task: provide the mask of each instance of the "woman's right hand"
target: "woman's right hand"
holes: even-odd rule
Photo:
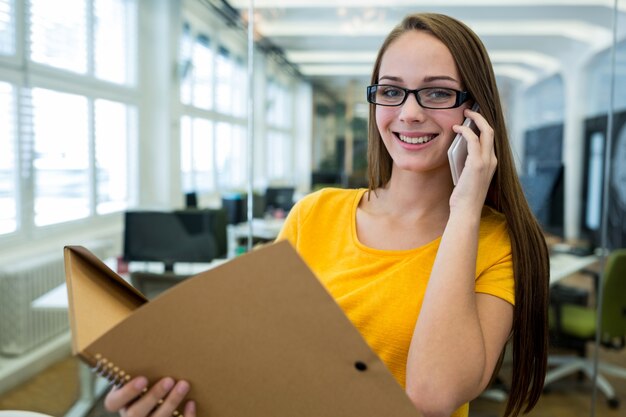
[[[191,400],[186,403],[183,410],[181,406],[186,395],[190,389],[189,383],[183,380],[177,382],[169,377],[165,377],[148,389],[148,380],[144,377],[140,376],[134,378],[121,387],[112,389],[105,398],[104,403],[105,408],[111,412],[119,412],[121,416],[134,417],[150,416],[155,417],[171,417],[176,409],[185,417],[196,417],[195,403]]]

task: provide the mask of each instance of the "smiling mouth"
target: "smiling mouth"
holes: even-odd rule
[[[430,135],[417,137],[413,137],[405,136],[400,134],[396,134],[396,135],[401,141],[406,143],[409,144],[423,144],[431,141],[438,135]]]

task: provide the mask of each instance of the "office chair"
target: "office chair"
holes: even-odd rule
[[[601,335],[600,342],[603,347],[617,350],[624,349],[626,332],[626,249],[619,249],[611,253],[607,258],[603,276],[600,284],[603,290],[603,298],[600,312],[593,308],[574,303],[561,303],[552,301],[551,331],[556,338],[557,343],[565,341],[580,345],[595,340],[597,325],[597,314],[600,314]],[[593,359],[584,357],[580,348],[576,348],[579,356],[550,355],[548,359],[549,366],[555,366],[547,373],[544,386],[548,385],[561,378],[576,373],[581,373],[592,379],[593,375]],[[626,379],[626,368],[599,361],[598,366],[598,374],[595,383],[597,387],[606,397],[610,408],[619,408],[619,400],[616,396],[614,389],[603,374]]]

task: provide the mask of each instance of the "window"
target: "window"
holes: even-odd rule
[[[134,108],[123,103],[100,99],[95,101],[95,158],[96,168],[95,177],[97,180],[96,211],[99,215],[127,209],[130,197],[128,188],[129,166],[128,147],[137,140],[135,134],[137,130],[135,123],[137,115]]]
[[[32,126],[34,150],[33,161],[34,183],[34,222],[37,227],[86,217],[92,214],[91,189],[95,188],[95,212],[100,215],[125,209],[128,204],[128,146],[136,131],[134,107],[121,103],[100,99],[92,100],[80,95],[64,93],[35,87],[32,91]],[[91,169],[90,144],[95,141],[95,169]],[[91,114],[93,114],[94,135],[91,134]]]
[[[121,84],[131,84],[134,70],[130,58],[136,51],[128,41],[134,29],[135,12],[131,2],[120,0],[93,0],[93,3],[85,0],[65,0],[64,7],[59,7],[58,3],[45,0],[31,0],[30,16],[31,58],[34,62],[82,74],[90,72],[89,68],[93,67],[93,73],[99,79]],[[95,26],[88,27],[88,11],[93,8]],[[93,53],[93,63],[89,62],[89,55]],[[89,45],[89,37],[93,37],[93,45]]]
[[[209,110],[213,108],[213,87],[212,89],[214,58],[209,39],[206,35],[200,34],[193,40],[188,23],[183,29],[183,33],[181,41],[181,66],[182,70],[181,85],[180,89],[181,93],[181,103],[191,105],[202,109]]]
[[[180,61],[179,65],[181,77],[180,100],[182,104],[180,143],[181,149],[182,187],[185,192],[196,192],[207,194],[226,190],[243,189],[246,184],[246,172],[247,83],[244,61],[224,46],[219,46],[215,40],[224,34],[218,29],[205,27],[195,19],[190,20],[197,22],[197,27],[190,22],[184,22],[180,42]]]
[[[247,69],[243,60],[239,58],[237,58],[234,63],[233,82],[233,115],[237,117],[247,117],[247,88],[241,88],[247,85]]]
[[[247,113],[247,74],[243,59],[235,56],[225,47],[219,46],[215,66],[216,64],[216,95],[217,99],[216,106],[218,111],[224,114],[240,117],[245,117]]]
[[[0,0],[0,55],[11,55],[15,54],[15,8],[13,0]]]
[[[216,132],[216,156],[218,183],[221,189],[231,189],[244,188],[246,183],[246,127],[223,122],[218,122]]]
[[[65,0],[62,7],[47,0],[0,0],[0,52],[10,62],[19,64],[0,69],[0,168],[0,235],[122,210],[129,205],[129,147],[137,140],[136,105],[138,94],[135,86],[137,27],[137,5],[135,0]],[[15,27],[23,27],[28,36],[19,40],[15,36]],[[16,8],[26,12],[17,15]],[[17,183],[24,189],[18,193]]]
[[[291,127],[292,125],[292,109],[290,90],[276,81],[270,80],[267,85],[267,105],[266,122],[268,127],[266,145],[267,143],[267,159],[268,175],[269,179],[278,182],[290,182],[294,179],[291,176],[294,170],[292,164],[293,156]]]
[[[30,0],[30,19],[31,59],[38,63],[83,74],[87,72],[87,5],[85,0],[65,0],[64,7],[59,7],[59,3],[46,0]]]
[[[135,63],[137,52],[135,45],[136,9],[132,1],[120,0],[95,0],[94,5],[95,20],[94,31],[94,56],[95,76],[99,79],[119,84],[128,85],[133,85],[136,70]]]
[[[183,190],[186,192],[194,192],[204,193],[209,192],[215,189],[214,170],[215,162],[213,149],[214,145],[213,136],[213,125],[212,121],[200,118],[192,118],[187,116],[183,116],[181,124],[181,166],[183,181]]]
[[[34,217],[36,226],[40,226],[87,217],[89,213],[89,184],[88,135],[88,116],[87,101],[85,97],[43,89],[35,88],[32,93],[34,154],[33,158],[34,176]]]
[[[220,47],[219,50],[216,61],[216,96],[218,99],[216,105],[218,111],[225,114],[231,114],[233,106],[234,76],[234,63],[230,56],[230,52],[225,47]]]
[[[290,128],[292,121],[291,109],[292,109],[290,92],[288,88],[274,81],[270,80],[267,86],[267,121],[268,125],[278,128],[286,129]]]
[[[14,118],[15,112],[15,92],[13,87],[8,83],[4,82],[0,82],[0,149],[3,149],[0,153],[0,234],[4,234],[14,232],[17,228],[16,205],[16,182],[17,176],[15,160],[15,122]]]
[[[267,133],[268,176],[270,180],[284,180],[290,178],[292,155],[290,135],[282,132],[275,131],[271,131]]]

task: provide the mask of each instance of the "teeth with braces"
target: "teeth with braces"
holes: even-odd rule
[[[398,134],[399,138],[404,142],[411,144],[422,144],[428,142],[433,139],[434,136],[430,135],[429,136],[415,137],[410,137]]]

